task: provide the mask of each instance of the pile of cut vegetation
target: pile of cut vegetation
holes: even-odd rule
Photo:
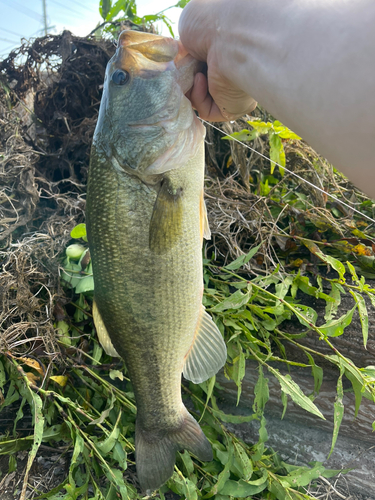
[[[206,197],[212,240],[205,247],[205,303],[228,342],[228,362],[224,374],[239,400],[245,378],[245,363],[255,363],[257,373],[252,412],[245,415],[224,414],[216,397],[215,378],[198,386],[184,384],[184,392],[214,447],[215,461],[205,466],[186,453],[180,454],[173,478],[160,491],[160,496],[235,498],[246,497],[288,499],[315,498],[311,481],[336,474],[321,465],[286,464],[267,444],[265,404],[274,400],[263,371],[275,377],[285,413],[287,402],[317,422],[324,415],[313,402],[319,395],[324,369],[334,373],[332,416],[334,423],[332,450],[343,418],[343,386],[352,390],[356,416],[361,414],[361,401],[366,398],[366,412],[375,400],[375,375],[370,358],[375,354],[375,342],[369,333],[370,308],[375,302],[375,291],[363,278],[374,278],[375,225],[352,209],[374,218],[374,204],[296,135],[259,108],[254,116],[207,130],[206,155],[207,170]],[[48,35],[21,46],[0,63],[0,447],[0,494],[15,493],[18,498],[107,498],[140,498],[134,466],[134,396],[128,379],[122,373],[123,366],[106,355],[98,344],[91,314],[93,283],[87,262],[84,223],[86,183],[91,142],[98,113],[106,65],[116,48],[110,40],[76,37],[67,31],[57,36]],[[224,425],[260,422],[258,441],[245,443]],[[290,377],[288,369],[295,366],[312,370],[313,388],[300,389],[296,372]],[[78,240],[83,250],[77,258],[66,256],[66,246]],[[341,295],[347,293],[353,303],[340,310]],[[363,424],[363,436],[372,431],[367,420]],[[237,143],[233,138],[244,141],[251,149]],[[343,333],[351,331],[350,343]],[[315,190],[304,179],[321,188]]]

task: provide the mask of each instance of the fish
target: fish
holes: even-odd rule
[[[100,341],[108,354],[123,358],[134,390],[137,410],[135,437],[136,470],[141,490],[149,494],[164,484],[173,474],[177,451],[186,449],[204,463],[213,459],[212,447],[199,425],[183,404],[181,393],[181,375],[196,384],[211,378],[226,362],[226,348],[222,335],[202,304],[203,286],[202,241],[210,236],[204,197],[204,129],[185,94],[192,86],[199,64],[184,48],[180,42],[170,38],[148,33],[126,30],[120,34],[115,54],[107,65],[100,108],[92,145],[89,168],[86,211],[87,233],[93,268],[94,290],[93,316]]]

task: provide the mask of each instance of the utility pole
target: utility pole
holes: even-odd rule
[[[44,27],[44,31],[45,37],[47,34],[47,13],[46,4],[46,0],[42,0],[43,8],[43,17]]]

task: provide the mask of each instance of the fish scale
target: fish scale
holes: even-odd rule
[[[136,465],[141,488],[148,492],[161,486],[172,474],[177,450],[186,448],[203,460],[212,460],[211,447],[199,426],[183,405],[181,394],[181,372],[190,380],[197,382],[205,380],[214,374],[226,361],[226,349],[220,333],[203,308],[202,235],[207,224],[203,196],[204,172],[204,129],[195,116],[180,86],[187,77],[192,84],[196,64],[190,56],[183,56],[189,71],[177,61],[182,47],[174,40],[144,33],[122,32],[115,56],[108,64],[101,107],[92,147],[89,174],[86,213],[88,238],[92,259],[95,288],[94,320],[103,346],[124,359],[133,386],[137,407],[136,430]],[[115,80],[128,83],[121,88],[110,80],[115,71],[123,71],[123,78]],[[153,100],[153,89],[160,89]],[[150,142],[150,129],[155,140]],[[137,159],[134,151],[141,152]],[[208,349],[208,355],[201,354]]]
[[[155,411],[155,403],[159,413],[165,414],[166,424],[172,409],[181,408],[180,384],[183,359],[193,340],[195,328],[190,326],[197,323],[203,288],[199,226],[199,201],[203,183],[203,172],[194,173],[194,161],[170,175],[188,179],[186,190],[187,203],[183,224],[188,238],[181,238],[176,247],[165,255],[155,256],[148,247],[149,233],[148,228],[156,198],[156,192],[151,196],[150,190],[145,189],[147,198],[139,187],[139,180],[114,170],[110,176],[108,171],[92,165],[88,187],[90,204],[87,209],[95,223],[94,227],[89,226],[89,234],[95,233],[95,245],[91,246],[95,284],[95,298],[116,350],[124,358],[137,394],[137,407],[148,407],[150,412]],[[122,332],[127,328],[136,332],[140,347],[134,345],[133,336],[124,336]],[[169,385],[161,385],[160,380],[163,365],[168,373],[162,374],[170,380]],[[129,218],[129,209],[136,203],[138,211]],[[168,368],[180,364],[180,372],[173,372]],[[103,265],[103,255],[110,256],[110,261]],[[115,198],[103,192],[118,192]],[[150,345],[149,353],[145,352],[145,343]],[[195,197],[188,196],[190,188]],[[137,318],[139,327],[134,323]]]

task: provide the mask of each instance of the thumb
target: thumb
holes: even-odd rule
[[[250,114],[255,109],[257,102],[243,91],[235,86],[228,80],[220,76],[214,71],[210,71],[210,66],[208,66],[208,86],[209,92],[224,117],[228,120],[234,120],[246,114]]]

